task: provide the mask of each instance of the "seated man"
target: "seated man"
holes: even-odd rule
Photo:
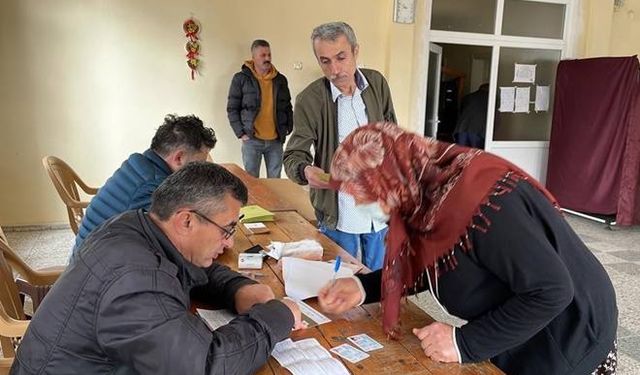
[[[79,229],[74,249],[79,248],[89,233],[104,221],[125,211],[140,208],[149,209],[152,193],[166,177],[191,161],[203,161],[207,159],[209,153],[216,143],[215,132],[210,128],[204,127],[202,121],[193,115],[183,116],[167,115],[163,123],[157,130],[151,143],[151,147],[142,154],[138,153],[132,154],[100,189],[87,208]]]
[[[166,179],[154,193],[149,214],[141,209],[124,213],[106,222],[92,233],[78,250],[74,264],[68,267],[37,310],[19,347],[10,373],[16,374],[251,374],[265,364],[275,344],[288,337],[292,329],[300,326],[300,311],[295,303],[289,300],[275,300],[269,287],[255,282],[213,261],[227,248],[232,246],[240,207],[247,202],[247,189],[240,180],[222,167],[212,163],[196,162],[188,165]],[[197,316],[190,312],[190,292],[194,297],[221,308],[235,309],[240,315],[228,324],[213,331]]]

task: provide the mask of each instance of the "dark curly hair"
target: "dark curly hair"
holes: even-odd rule
[[[163,124],[158,128],[151,142],[151,148],[161,156],[165,157],[175,150],[182,147],[185,148],[190,152],[199,152],[203,146],[213,149],[217,141],[214,129],[203,126],[203,122],[197,117],[193,115],[182,116],[178,116],[174,114],[169,114],[165,116]]]

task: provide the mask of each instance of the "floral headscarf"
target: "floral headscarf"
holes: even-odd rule
[[[391,212],[382,280],[383,327],[386,333],[394,337],[398,334],[401,297],[424,281],[420,278],[427,270],[430,277],[436,278],[444,272],[454,269],[457,265],[454,250],[457,244],[466,252],[472,248],[467,234],[470,229],[487,231],[491,224],[479,209],[483,205],[500,209],[489,201],[489,196],[503,194],[512,190],[518,180],[525,179],[540,190],[555,204],[554,198],[536,181],[510,162],[481,150],[468,148],[442,142],[405,131],[391,123],[377,123],[358,128],[343,141],[335,153],[331,167],[331,183],[333,187],[352,195],[358,200],[364,202],[380,201],[390,208]]]

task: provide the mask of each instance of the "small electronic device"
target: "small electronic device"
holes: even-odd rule
[[[255,245],[245,250],[243,253],[250,254],[262,254],[262,251],[265,249],[260,245]]]
[[[263,255],[254,253],[245,253],[238,254],[238,269],[261,269],[263,262]]]

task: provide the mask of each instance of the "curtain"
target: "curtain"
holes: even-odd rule
[[[549,150],[549,160],[547,178],[547,187],[556,197],[562,207],[587,213],[609,215],[617,215],[617,221],[623,225],[637,224],[639,219],[638,207],[640,203],[639,189],[640,147],[640,115],[638,106],[639,82],[639,64],[636,56],[628,57],[610,57],[561,61],[558,66],[553,119]]]

